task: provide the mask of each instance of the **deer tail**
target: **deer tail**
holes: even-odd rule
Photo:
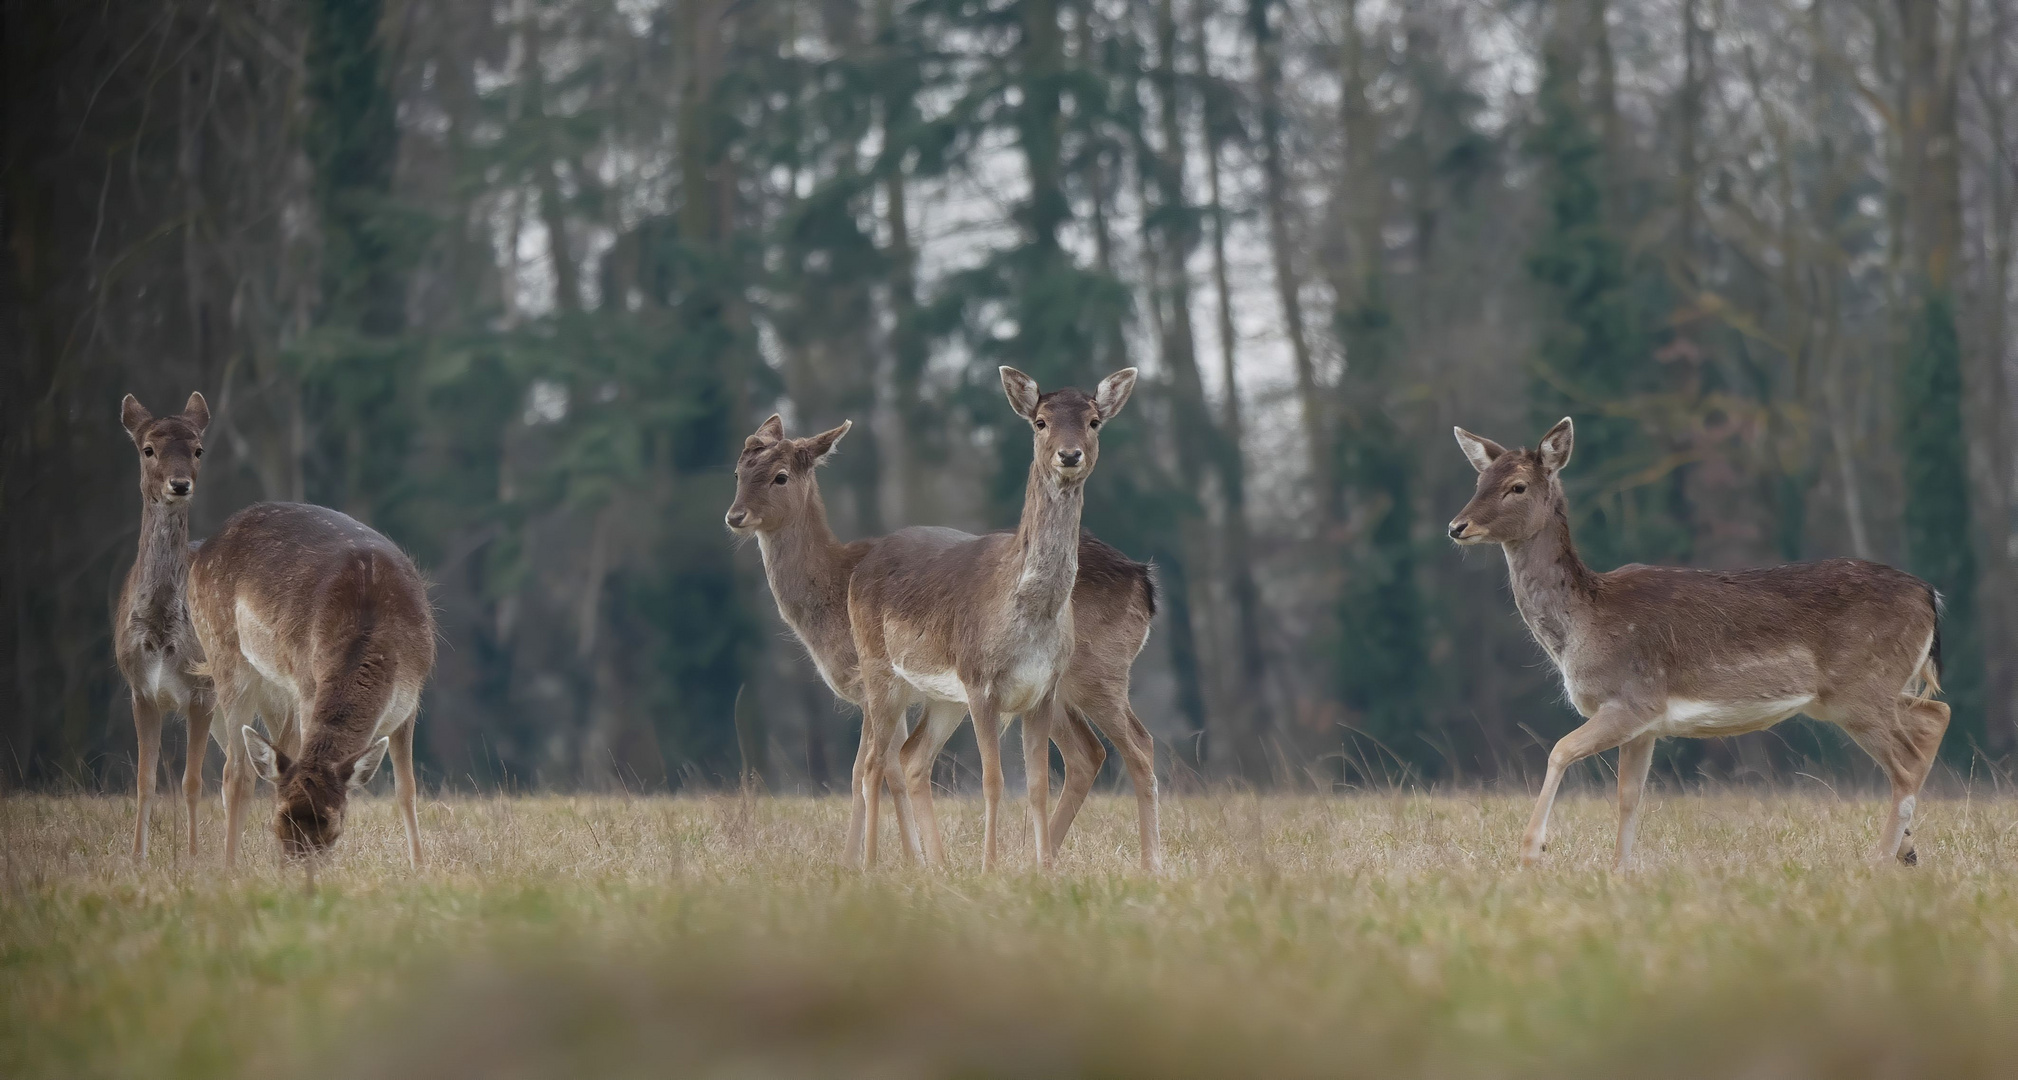
[[[1934,620],[1934,625],[1927,652],[1923,657],[1916,671],[1920,686],[1917,696],[1920,700],[1927,700],[1943,691],[1940,684],[1941,650],[1941,635],[1940,624],[1945,607],[1945,603],[1939,592],[1930,585],[1926,589]]]

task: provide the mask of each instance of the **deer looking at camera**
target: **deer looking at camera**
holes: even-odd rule
[[[881,538],[842,544],[829,529],[815,473],[851,428],[851,423],[800,440],[786,437],[780,417],[771,416],[746,441],[737,464],[737,494],[724,520],[733,533],[757,536],[767,578],[782,616],[807,649],[823,679],[838,697],[862,705],[861,675],[847,609],[848,583],[856,567]],[[1121,750],[1137,793],[1142,865],[1152,872],[1161,866],[1152,737],[1129,707],[1130,668],[1147,639],[1156,603],[1151,569],[1082,531],[1079,540],[1079,573],[1073,592],[1076,644],[1061,692],[1066,715],[1051,733],[1065,762],[1065,786],[1047,831],[1055,854],[1107,756],[1089,723],[1098,725]],[[965,717],[965,702],[932,701],[901,752],[902,773],[914,803],[926,860],[943,860],[943,846],[932,805],[931,772],[940,748]],[[859,745],[853,780],[854,803],[846,852],[864,844],[865,803],[860,786],[868,741]],[[972,535],[943,530],[951,539],[972,540]]]
[[[128,684],[137,739],[137,817],[132,852],[138,860],[147,857],[149,809],[156,785],[163,723],[167,712],[180,711],[188,721],[187,750],[183,780],[189,855],[196,855],[196,808],[201,796],[203,759],[211,724],[212,695],[209,680],[191,671],[203,658],[189,617],[186,589],[192,546],[189,540],[189,512],[203,452],[202,437],[211,417],[203,395],[192,392],[181,414],[155,418],[129,393],[121,404],[122,422],[140,457],[142,508],[138,555],[123,584],[114,618],[113,639],[116,661]]]
[[[1128,367],[1105,378],[1093,396],[1070,388],[1042,394],[1029,376],[1004,366],[1000,373],[1011,407],[1032,426],[1034,451],[1018,530],[976,537],[940,529],[905,529],[878,542],[857,565],[848,585],[848,610],[861,672],[866,747],[857,792],[867,802],[860,862],[873,862],[879,796],[887,761],[902,751],[904,711],[913,700],[965,706],[975,725],[983,767],[984,869],[996,865],[1002,778],[998,735],[1009,718],[1021,714],[1030,814],[1038,860],[1048,867],[1053,856],[1047,820],[1049,775],[1046,740],[1063,720],[1057,690],[1075,655],[1074,592],[1079,576],[1080,525],[1085,483],[1097,463],[1100,425],[1118,415],[1133,389],[1137,370]],[[894,793],[900,831],[908,838],[916,836],[908,783]]]
[[[191,568],[189,590],[192,618],[228,735],[224,785],[227,819],[226,862],[234,862],[256,771],[278,789],[274,830],[285,855],[302,857],[328,849],[342,832],[349,793],[367,784],[390,751],[412,866],[421,865],[412,756],[414,728],[421,692],[435,660],[434,623],[425,582],[411,560],[387,538],[338,511],[305,504],[261,503],[236,513],[199,551]],[[249,724],[255,714],[298,718],[299,731],[276,730],[272,742]],[[298,758],[276,746],[299,746]]]
[[[1927,583],[1901,571],[1862,560],[1842,559],[1732,572],[1630,565],[1606,573],[1588,569],[1573,547],[1560,473],[1570,460],[1574,425],[1565,417],[1542,438],[1537,449],[1509,449],[1458,428],[1454,435],[1479,476],[1475,495],[1448,528],[1459,544],[1498,543],[1505,550],[1516,606],[1562,675],[1568,699],[1588,721],[1555,743],[1521,850],[1522,864],[1533,864],[1545,849],[1550,808],[1569,765],[1619,746],[1617,866],[1628,866],[1640,802],[1656,739],[1661,736],[1716,737],[1761,730],[1800,712],[1839,725],[1876,760],[1891,782],[1892,808],[1874,857],[1917,863],[1910,830],[1915,803],[1950,718],[1949,706],[1928,696],[1939,691],[1939,598]]]

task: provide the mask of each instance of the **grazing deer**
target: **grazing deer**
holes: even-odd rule
[[[847,610],[848,580],[877,539],[842,544],[829,530],[815,472],[850,429],[851,423],[802,440],[788,438],[775,414],[747,438],[737,464],[737,495],[724,520],[733,533],[757,536],[768,580],[782,616],[807,649],[824,680],[839,698],[862,705],[861,676]],[[1078,578],[1073,593],[1077,642],[1065,679],[1066,721],[1052,732],[1065,762],[1065,787],[1048,829],[1055,853],[1104,762],[1106,751],[1088,725],[1089,715],[1122,750],[1137,791],[1143,866],[1154,872],[1160,859],[1152,738],[1128,705],[1130,667],[1146,641],[1156,604],[1151,569],[1081,531]],[[919,816],[922,848],[929,862],[943,859],[943,846],[931,803],[931,769],[939,751],[965,716],[965,703],[933,701],[902,751],[903,773]],[[859,745],[852,786],[854,796],[847,852],[862,844],[866,804],[860,789],[867,739]]]
[[[203,657],[191,624],[185,595],[192,548],[189,538],[189,510],[203,454],[202,436],[211,416],[201,393],[192,393],[181,414],[155,418],[130,393],[122,400],[122,422],[140,456],[142,508],[138,555],[123,584],[114,620],[113,635],[116,660],[128,684],[137,739],[137,815],[132,854],[144,860],[148,850],[149,808],[156,786],[164,714],[179,710],[188,721],[187,751],[183,782],[190,856],[196,855],[196,808],[201,796],[203,759],[211,724],[212,696],[209,681],[191,670]]]
[[[349,792],[368,783],[389,751],[413,867],[421,864],[412,755],[414,728],[422,687],[435,662],[434,623],[425,582],[411,560],[387,538],[338,511],[305,504],[261,503],[237,512],[199,551],[190,572],[190,607],[228,737],[224,784],[227,819],[226,862],[234,862],[255,770],[277,788],[276,834],[287,856],[311,855],[331,847],[342,831]],[[300,730],[273,732],[283,746],[299,746],[298,757],[278,747],[249,724],[256,710],[268,717],[293,715]]]
[[[1893,807],[1874,856],[1918,862],[1909,831],[1916,800],[1949,720],[1950,707],[1928,696],[1939,691],[1939,598],[1929,584],[1901,571],[1862,560],[1842,559],[1732,572],[1630,565],[1606,573],[1588,569],[1573,547],[1560,472],[1571,458],[1574,425],[1565,417],[1542,438],[1536,450],[1508,449],[1457,427],[1456,439],[1479,474],[1476,494],[1448,527],[1458,544],[1498,543],[1505,549],[1516,606],[1562,675],[1567,696],[1587,722],[1555,743],[1520,855],[1529,866],[1544,852],[1550,808],[1569,765],[1619,746],[1617,866],[1630,862],[1637,814],[1656,738],[1729,736],[1764,729],[1800,712],[1837,724],[1875,759],[1891,782]]]
[[[1057,690],[1075,655],[1074,592],[1079,576],[1080,525],[1085,483],[1097,462],[1099,426],[1119,413],[1132,391],[1138,373],[1131,367],[1106,377],[1092,396],[1070,388],[1043,394],[1027,375],[1006,366],[1000,372],[1011,406],[1032,425],[1034,451],[1018,530],[973,538],[950,530],[911,528],[878,542],[858,563],[848,585],[848,610],[861,671],[866,746],[858,794],[867,801],[860,862],[874,861],[879,792],[888,758],[902,753],[904,709],[914,700],[965,706],[975,725],[983,766],[984,869],[997,861],[999,808],[1002,786],[999,734],[1007,719],[1021,714],[1030,816],[1039,863],[1049,867],[1053,853],[1047,821],[1049,774],[1046,738],[1064,722]],[[915,845],[917,832],[907,783],[896,788],[894,800],[901,831]]]

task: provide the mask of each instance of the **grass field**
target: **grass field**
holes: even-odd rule
[[[427,869],[410,873],[389,799],[364,800],[312,894],[260,834],[238,875],[221,874],[222,811],[206,801],[201,858],[180,858],[174,809],[159,814],[149,866],[129,861],[130,799],[22,796],[0,800],[0,1076],[361,1076],[1048,1077],[1990,1076],[2018,1072],[2018,802],[1928,798],[1917,823],[1918,869],[1864,863],[1882,811],[1878,801],[1732,793],[1654,796],[1642,824],[1642,870],[1610,874],[1611,807],[1592,797],[1565,801],[1542,869],[1512,869],[1526,798],[1488,795],[1169,799],[1165,814],[1168,872],[1154,880],[1134,872],[1133,800],[1103,796],[1089,805],[1054,875],[1027,872],[1028,850],[1011,845],[1008,873],[978,873],[978,805],[942,800],[954,870],[843,872],[833,859],[847,811],[839,799],[453,798],[422,805]]]

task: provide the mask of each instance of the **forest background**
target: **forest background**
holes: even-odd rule
[[[1052,388],[1139,364],[1145,378],[1089,486],[1087,526],[1159,570],[1165,597],[1135,691],[1170,777],[1315,787],[1520,781],[1575,717],[1507,597],[1498,554],[1450,550],[1442,529],[1473,486],[1451,425],[1522,444],[1568,413],[1580,434],[1568,481],[1580,546],[1600,568],[1634,561],[1732,567],[1851,554],[1908,567],[1947,594],[1948,778],[2002,783],[2018,745],[2018,519],[2014,241],[2018,241],[2018,0],[234,0],[5,4],[0,345],[1,787],[127,784],[133,732],[109,640],[110,608],[136,543],[135,457],[116,417],[126,391],[163,413],[201,389],[214,410],[193,535],[259,498],[338,506],[398,540],[435,581],[443,650],[419,728],[424,778],[461,787],[826,789],[848,773],[856,730],[777,617],[755,551],[722,529],[739,441],[773,410],[795,435],[856,421],[822,486],[843,539],[914,525],[1013,526],[1029,450],[994,373],[1008,362]],[[1804,722],[1736,740],[1664,743],[1658,768],[1685,781],[1857,776],[1866,765],[1833,731]]]

